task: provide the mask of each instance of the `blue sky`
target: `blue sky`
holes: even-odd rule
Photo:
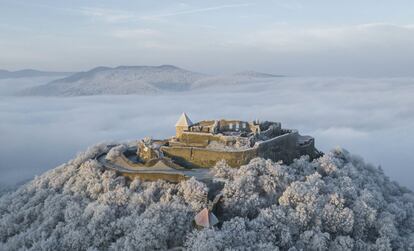
[[[0,68],[14,70],[24,68],[34,68],[48,70],[85,70],[100,65],[114,66],[119,65],[149,65],[172,64],[193,70],[211,73],[231,72],[249,69],[291,75],[325,75],[378,76],[394,77],[411,75],[414,62],[414,2],[406,0],[388,1],[378,0],[350,1],[270,1],[104,1],[0,0]]]

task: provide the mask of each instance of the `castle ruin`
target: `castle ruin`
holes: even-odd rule
[[[216,183],[208,169],[215,166],[217,162],[224,160],[230,166],[236,168],[249,163],[252,159],[259,157],[276,161],[281,161],[287,164],[303,155],[307,155],[311,160],[318,157],[322,154],[316,149],[313,137],[300,135],[297,130],[281,128],[281,123],[265,121],[261,123],[257,120],[250,122],[235,120],[203,120],[194,124],[184,112],[175,125],[176,132],[174,137],[162,140],[154,140],[150,138],[145,138],[139,141],[135,147],[113,146],[109,152],[97,156],[97,160],[105,167],[113,170],[120,175],[133,179],[137,177],[143,180],[150,181],[162,179],[171,182],[178,182],[193,177],[208,184]],[[214,199],[208,208],[205,208],[195,216],[194,221],[198,227],[210,227],[220,222],[212,212],[219,202],[222,195],[213,189],[211,195],[214,195]],[[209,194],[205,197],[208,201]]]
[[[207,120],[193,123],[184,112],[175,125],[176,129],[176,136],[166,140],[143,140],[138,143],[137,150],[137,155],[139,160],[144,163],[150,162],[156,159],[168,159],[163,163],[173,163],[187,169],[192,168],[212,168],[218,161],[225,160],[229,166],[236,167],[246,164],[252,159],[257,157],[290,163],[295,159],[303,155],[308,155],[311,159],[320,155],[320,152],[315,149],[313,137],[300,135],[297,130],[289,129],[283,129],[280,122],[259,122],[258,120],[250,122],[235,120]]]

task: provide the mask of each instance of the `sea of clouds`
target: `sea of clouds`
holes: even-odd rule
[[[164,138],[175,134],[174,125],[181,112],[186,112],[193,121],[207,119],[230,118],[248,120],[254,119],[280,121],[284,127],[297,129],[303,134],[315,136],[317,148],[324,151],[340,146],[362,156],[366,161],[382,167],[387,175],[401,184],[414,189],[412,182],[414,157],[412,153],[414,146],[414,78],[404,78],[372,79],[366,78],[333,78],[287,77],[253,82],[249,84],[223,86],[218,84],[209,88],[188,92],[168,93],[156,95],[94,96],[64,98],[52,97],[13,97],[13,93],[27,87],[42,84],[51,80],[46,78],[7,80],[0,80],[0,172],[0,186],[8,186],[25,181],[72,158],[77,153],[98,142],[136,139],[148,136]]]

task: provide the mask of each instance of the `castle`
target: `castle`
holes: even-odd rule
[[[218,161],[225,160],[229,166],[236,167],[247,163],[252,159],[257,157],[290,163],[295,159],[303,155],[307,155],[312,159],[318,157],[321,153],[314,147],[314,138],[309,136],[301,136],[297,130],[285,129],[281,128],[281,123],[275,122],[260,122],[257,120],[252,122],[248,122],[236,120],[207,120],[193,123],[184,112],[175,125],[176,131],[176,136],[166,140],[157,140],[147,139],[139,141],[137,147],[137,158],[139,162],[147,167],[156,166],[154,165],[175,168],[179,167],[184,169],[205,168],[212,168]]]
[[[235,120],[207,120],[193,123],[184,112],[175,125],[176,135],[168,139],[160,140],[155,140],[148,138],[138,141],[136,146],[113,145],[110,150],[95,157],[103,167],[113,170],[118,174],[133,179],[137,177],[143,180],[151,181],[160,179],[172,182],[177,182],[193,177],[208,184],[216,182],[210,170],[218,162],[223,160],[230,166],[236,168],[249,163],[253,158],[260,157],[289,164],[296,158],[307,154],[311,159],[319,157],[322,153],[315,148],[313,137],[300,135],[297,130],[281,128],[281,123],[275,122],[259,122],[258,120],[250,122]],[[219,202],[222,195],[213,189],[214,200],[209,207],[202,210],[195,218],[195,224],[204,227],[209,227],[218,223],[218,219],[212,212]]]

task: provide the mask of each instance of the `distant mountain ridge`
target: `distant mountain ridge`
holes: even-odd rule
[[[27,69],[15,71],[1,70],[0,68],[0,79],[15,78],[37,77],[50,76],[65,76],[70,75],[75,73],[72,72],[60,72],[42,71],[30,69]]]
[[[253,79],[261,79],[281,76],[251,71],[247,71],[230,75],[216,76],[208,75],[187,70],[171,65],[161,65],[159,66],[120,66],[112,68],[110,67],[97,67],[85,72],[79,72],[64,78],[55,80],[47,84],[26,89],[17,95],[42,96],[73,96],[96,95],[112,95],[141,94],[188,91],[194,89],[211,86],[228,85],[232,85],[251,81]]]
[[[284,77],[284,75],[277,75],[266,73],[258,72],[250,70],[245,71],[239,72],[238,72],[232,75],[241,76],[253,77],[260,78],[271,78],[280,77]]]

